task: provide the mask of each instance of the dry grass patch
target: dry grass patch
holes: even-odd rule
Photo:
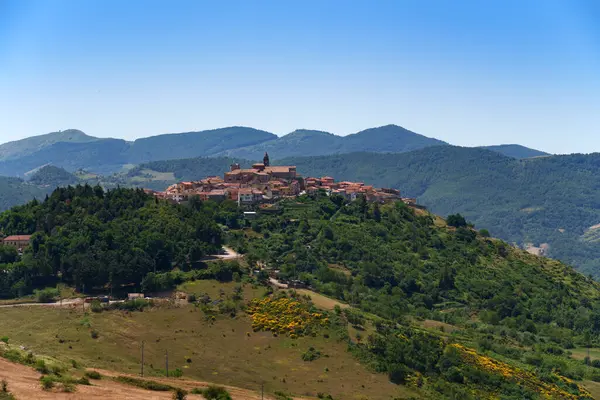
[[[254,286],[250,284],[246,284],[235,282],[227,282],[223,283],[216,280],[197,280],[195,281],[186,282],[178,286],[177,290],[188,294],[192,294],[198,297],[207,293],[212,299],[224,298],[233,294],[236,287],[242,286],[243,292],[243,299],[247,302],[255,298],[262,298],[267,290],[261,286]]]
[[[319,392],[332,394],[334,398],[349,399],[364,397],[374,400],[415,395],[409,389],[390,383],[385,375],[372,373],[354,359],[347,351],[345,343],[336,341],[333,332],[328,339],[322,334],[294,339],[281,336],[275,338],[271,332],[252,332],[250,317],[240,314],[235,318],[221,316],[213,323],[207,322],[199,309],[189,304],[183,307],[159,308],[134,313],[115,311],[84,316],[80,309],[66,309],[33,307],[0,309],[1,334],[14,338],[15,344],[25,345],[36,354],[44,354],[67,363],[74,359],[79,365],[137,375],[139,369],[141,342],[145,341],[145,371],[150,380],[162,376],[165,364],[165,351],[169,351],[170,370],[181,369],[185,378],[244,388],[256,391],[264,381],[266,393],[281,391],[301,396],[314,397]],[[311,346],[329,355],[309,363],[302,361],[302,354]],[[88,324],[100,334],[98,339],[91,339]],[[209,286],[201,288],[205,292]]]
[[[333,310],[336,305],[343,309],[350,307],[349,305],[323,295],[312,291],[307,289],[293,289],[287,291],[289,292],[294,291],[298,294],[302,296],[308,296],[316,307],[327,310]]]
[[[419,321],[418,324],[424,328],[428,329],[432,329],[445,332],[446,333],[451,333],[460,329],[455,326],[447,323],[433,320],[426,319],[428,320]]]

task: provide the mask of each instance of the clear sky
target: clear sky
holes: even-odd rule
[[[518,143],[556,153],[600,151],[600,0],[485,0],[303,1],[51,0],[0,0],[0,142],[75,127],[95,136],[133,139],[157,134],[243,125],[283,134],[298,128],[325,130],[339,135],[391,123],[459,145]]]

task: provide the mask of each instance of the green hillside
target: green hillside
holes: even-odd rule
[[[11,150],[10,157],[0,157],[0,175],[13,176],[22,176],[29,172],[47,164],[51,164],[73,172],[80,169],[91,171],[97,174],[109,175],[121,171],[128,165],[150,161],[211,155],[225,150],[255,144],[275,138],[273,134],[255,129],[242,127],[232,127],[207,131],[160,135],[129,142],[119,139],[101,139],[91,138],[79,131],[69,131],[30,138],[19,142],[7,143],[7,153]]]
[[[124,371],[137,367],[140,340],[146,340],[150,375],[161,376],[160,364],[166,348],[183,375],[251,388],[266,379],[268,390],[324,398],[348,398],[355,393],[367,398],[466,399],[592,399],[585,388],[600,380],[600,361],[578,359],[581,346],[600,347],[600,284],[555,261],[534,256],[471,229],[459,215],[445,221],[424,211],[412,209],[401,202],[381,205],[359,200],[349,203],[336,196],[301,197],[274,205],[280,213],[261,213],[250,224],[233,202],[214,203],[192,200],[184,206],[158,201],[136,189],[104,191],[98,187],[82,186],[57,190],[44,202],[33,202],[0,214],[0,229],[7,233],[34,233],[31,245],[21,258],[15,251],[1,251],[0,295],[9,298],[60,282],[100,293],[126,291],[162,292],[175,289],[188,294],[187,301],[140,301],[108,305],[94,304],[90,315],[57,308],[50,312],[0,310],[3,323],[0,332],[18,343],[67,363]],[[196,263],[203,255],[215,252],[223,241],[245,255],[241,261]],[[310,287],[296,293],[267,287],[268,272],[281,281],[296,280]],[[0,355],[27,362],[16,347],[12,352],[0,349]],[[52,289],[37,294],[57,296]]]
[[[252,128],[242,127],[230,127],[219,129],[195,132],[159,135],[136,140],[132,145],[127,155],[128,162],[135,164],[151,161],[212,155],[230,149],[262,143],[277,138],[274,134]]]
[[[274,160],[274,164],[294,164],[303,176],[332,176],[339,180],[361,181],[380,187],[391,187],[400,189],[405,197],[417,197],[419,202],[438,214],[443,215],[459,212],[465,215],[479,227],[488,229],[496,236],[520,246],[549,244],[549,255],[576,266],[583,272],[600,276],[600,241],[590,240],[593,235],[589,228],[600,223],[600,154],[552,156],[518,160],[485,149],[448,146],[433,146],[421,150],[399,154],[354,153],[311,157],[296,157]],[[192,180],[211,175],[222,175],[232,159],[226,158],[199,158],[146,163],[141,168],[162,173],[173,173],[175,180],[142,183],[159,190],[178,180]],[[135,168],[130,177],[140,180],[144,177]],[[236,159],[244,164],[249,164],[253,161]]]
[[[600,285],[556,261],[533,256],[469,228],[460,217],[452,218],[457,227],[447,225],[441,220],[425,212],[413,210],[401,203],[384,205],[371,204],[358,200],[348,205],[337,196],[328,197],[323,194],[315,200],[307,197],[281,202],[279,215],[266,214],[251,224],[253,233],[247,231],[231,234],[230,242],[246,254],[247,261],[279,270],[279,280],[299,280],[319,292],[348,304],[356,309],[342,312],[357,329],[351,351],[377,371],[386,371],[393,381],[412,382],[420,376],[428,377],[420,384],[427,398],[490,398],[491,392],[503,399],[543,398],[530,372],[544,382],[552,382],[562,386],[560,377],[549,378],[551,369],[571,379],[580,380],[587,374],[581,363],[568,360],[568,349],[595,337],[595,317],[600,314]],[[421,327],[437,326],[443,332],[435,335],[411,325],[411,321]],[[553,398],[569,398],[558,390]],[[499,380],[494,374],[504,375]]]
[[[381,126],[345,136],[338,136],[327,132],[311,130],[297,130],[284,136],[257,145],[224,151],[220,155],[254,160],[261,159],[265,152],[269,152],[273,157],[306,156],[312,156],[362,151],[383,152],[394,152],[399,153],[437,145],[446,145],[447,143],[412,132],[404,128],[394,125]]]
[[[7,161],[0,161],[0,174],[11,176],[22,176],[28,172],[47,164],[51,164],[65,169],[72,172],[81,169],[90,169],[97,173],[106,174],[121,170],[123,166],[128,163],[125,155],[130,146],[129,142],[118,139],[99,139],[91,142],[60,142],[54,143],[31,154]]]
[[[55,187],[72,185],[78,183],[79,179],[74,175],[66,171],[65,169],[51,165],[47,165],[34,172],[30,177],[28,181],[29,183],[42,186],[50,186]]]
[[[37,286],[55,282],[59,276],[61,281],[80,288],[84,286],[88,287],[137,283],[150,271],[170,270],[173,262],[181,264],[184,260],[190,264],[205,255],[215,253],[220,247],[221,235],[212,210],[201,213],[164,203],[156,203],[140,189],[117,189],[105,192],[100,186],[79,186],[56,189],[45,202],[33,201],[0,214],[0,229],[5,234],[33,234],[31,253],[24,256],[22,260],[9,266],[4,266],[6,273],[0,275],[0,297],[8,297],[30,293]]]
[[[232,163],[237,162],[244,166],[249,166],[252,162],[247,160],[243,160],[224,157],[219,157],[209,158],[202,157],[190,159],[157,161],[142,164],[132,169],[127,173],[127,177],[130,182],[139,184],[145,187],[151,188],[159,190],[164,190],[166,186],[179,181],[199,180],[209,176],[218,176],[222,177],[224,172],[228,171]]]
[[[5,143],[0,145],[0,161],[15,159],[32,154],[55,143],[63,142],[78,143],[92,142],[98,139],[97,138],[89,136],[79,130],[73,129],[62,131],[54,132],[43,135],[29,137],[21,140]]]
[[[0,176],[0,212],[14,206],[26,203],[34,198],[42,199],[48,192],[48,190],[26,182],[19,178],[5,177]]]
[[[482,146],[481,148],[489,150],[494,151],[512,158],[522,159],[535,157],[546,156],[551,155],[541,151],[516,144],[509,144],[505,145]]]
[[[301,154],[310,155],[323,155],[341,152],[344,138],[326,132],[311,130],[297,130],[279,138],[275,138],[266,142],[257,145],[228,150],[221,153],[221,155],[236,158],[256,160],[261,160],[265,152],[282,157]]]
[[[289,158],[278,162],[295,164],[304,176],[333,176],[339,179],[357,180],[378,186],[399,188],[406,196],[415,197],[434,212],[443,215],[460,212],[479,227],[489,229],[493,235],[522,246],[527,242],[538,246],[544,243],[550,244],[549,255],[576,266],[583,272],[600,276],[600,249],[597,242],[584,241],[580,238],[590,227],[600,222],[600,154],[556,156],[517,160],[487,150],[446,146],[439,146],[402,154],[376,154],[362,153],[306,158]]]

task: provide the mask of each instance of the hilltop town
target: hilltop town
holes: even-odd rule
[[[227,199],[237,201],[240,206],[246,206],[272,202],[278,199],[295,197],[305,194],[314,194],[320,190],[324,190],[328,195],[335,194],[343,197],[350,201],[354,200],[359,196],[364,196],[368,202],[381,202],[402,200],[408,204],[416,205],[416,199],[410,198],[402,198],[399,190],[388,188],[376,188],[361,182],[341,181],[337,183],[333,177],[303,177],[298,174],[296,166],[271,166],[269,156],[266,152],[262,163],[255,163],[249,168],[243,168],[237,163],[232,164],[229,171],[225,172],[223,178],[216,176],[207,177],[198,181],[186,181],[171,185],[163,192],[152,192],[155,196],[173,201],[178,203],[186,201],[192,196],[197,196],[202,200],[222,201]]]

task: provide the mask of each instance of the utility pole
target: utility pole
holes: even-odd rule
[[[265,382],[261,383],[261,400],[264,400],[264,383]]]
[[[169,375],[169,368],[168,355],[168,351],[167,349],[165,354],[166,362],[166,376],[168,379]]]
[[[144,341],[142,341],[141,352],[141,375],[143,378],[144,374]]]

